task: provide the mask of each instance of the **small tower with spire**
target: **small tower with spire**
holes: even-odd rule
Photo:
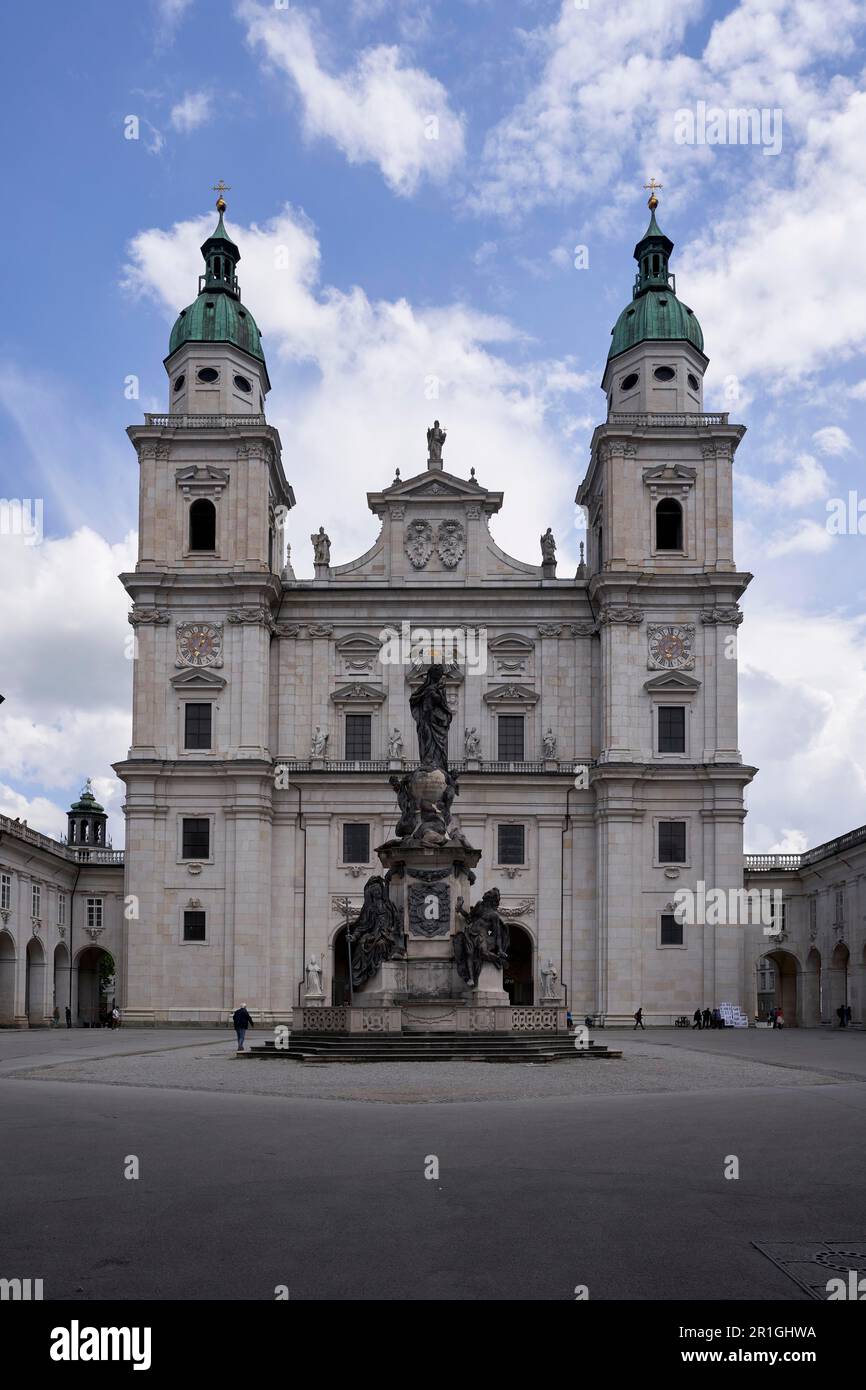
[[[703,334],[694,312],[677,297],[675,277],[668,267],[674,243],[663,232],[656,221],[658,198],[655,191],[663,186],[652,179],[645,187],[651,189],[648,204],[651,218],[644,234],[633,250],[637,266],[631,302],[621,313],[613,329],[611,346],[602,384],[608,398],[608,415],[640,413],[698,413],[703,410],[702,383],[708,360],[703,351]]]
[[[250,414],[262,415],[270,386],[259,329],[250,311],[243,305],[236,270],[242,254],[225,227],[224,216],[227,206],[222,194],[229,188],[221,182],[214,188],[220,193],[216,203],[219,222],[200,248],[205,264],[205,273],[199,276],[197,299],[181,311],[173,327],[165,365],[169,380],[169,411],[173,414],[243,415]]]
[[[106,848],[107,815],[104,809],[97,801],[93,792],[91,780],[88,778],[78,800],[73,803],[67,814],[68,822],[67,842],[70,846],[76,848]]]

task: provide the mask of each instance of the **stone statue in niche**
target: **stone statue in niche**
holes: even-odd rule
[[[541,537],[540,541],[542,557],[542,565],[547,566],[556,564],[556,543],[551,529],[549,526],[547,530]]]
[[[393,759],[403,758],[404,744],[402,735],[399,729],[395,727],[391,732],[389,736],[389,757]]]
[[[443,464],[443,449],[447,434],[440,426],[440,422],[435,420],[433,426],[427,429],[428,457],[428,464],[441,468]]]
[[[374,976],[382,963],[393,958],[400,959],[405,958],[405,938],[399,912],[390,899],[385,878],[371,875],[364,887],[364,901],[360,914],[349,926],[347,936],[351,959],[353,987],[358,988]]]
[[[557,738],[550,727],[543,736],[543,756],[545,760],[555,760],[557,757]]]
[[[457,899],[455,906],[456,915],[463,919],[464,925],[453,937],[454,958],[460,978],[473,988],[477,985],[483,964],[488,961],[501,970],[507,959],[509,934],[507,925],[499,912],[500,896],[498,889],[492,888],[484,894],[480,903],[476,903],[469,912],[464,909],[462,897]]]
[[[311,756],[322,758],[325,756],[329,736],[328,732],[322,730],[321,726],[317,726],[313,734],[311,740]]]
[[[480,737],[475,726],[471,728],[466,728],[464,736],[465,750],[465,757],[468,759],[479,759],[481,754]]]
[[[329,536],[325,532],[324,527],[320,525],[319,532],[311,535],[311,540],[314,552],[314,564],[317,566],[328,566],[330,563],[330,548],[331,544]]]
[[[548,958],[547,965],[540,970],[542,988],[541,995],[542,1000],[553,1000],[556,998],[555,989],[555,985],[558,975],[552,959]]]
[[[320,995],[323,993],[322,986],[322,968],[321,957],[318,962],[312,954],[306,968],[306,991],[308,995]]]

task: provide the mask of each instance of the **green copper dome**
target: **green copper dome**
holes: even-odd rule
[[[172,329],[168,357],[187,342],[223,342],[231,344],[263,362],[264,358],[259,330],[254,318],[241,302],[236,270],[240,257],[239,249],[229,238],[223,222],[224,202],[221,197],[218,201],[219,220],[214,232],[200,248],[206,264],[206,274],[199,279],[199,293],[197,299],[180,313]]]
[[[703,334],[698,321],[692,310],[676,297],[675,278],[667,269],[673,243],[659,228],[655,218],[656,198],[650,197],[651,218],[647,231],[635,247],[634,256],[638,264],[632,303],[622,311],[612,331],[612,340],[608,358],[612,358],[641,342],[651,340],[687,341],[703,354]]]

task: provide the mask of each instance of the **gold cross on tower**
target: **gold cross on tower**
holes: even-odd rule
[[[230,191],[231,186],[226,185],[221,178],[217,185],[212,186],[213,191],[217,191],[219,195],[216,206],[220,212],[224,211],[226,207],[225,201],[222,195],[226,191]]]
[[[655,181],[654,177],[651,177],[650,181],[644,185],[644,189],[649,190],[651,195],[647,202],[649,207],[653,212],[658,205],[658,200],[656,196],[656,191],[664,186]]]

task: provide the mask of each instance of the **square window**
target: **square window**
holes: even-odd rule
[[[346,719],[346,746],[345,755],[347,760],[367,761],[371,759],[372,739],[372,715],[347,714]]]
[[[202,749],[212,749],[212,703],[189,703],[185,704],[184,719],[184,747],[189,750]]]
[[[525,863],[525,827],[521,824],[516,825],[499,825],[498,830],[498,864],[516,864],[521,865]]]
[[[206,940],[206,913],[201,910],[185,910],[183,916],[183,941],[202,942]]]
[[[370,852],[370,826],[366,823],[345,823],[343,827],[343,863],[368,863]]]
[[[682,753],[686,752],[685,743],[685,707],[661,705],[658,709],[658,753]]]
[[[686,823],[682,821],[671,822],[661,821],[658,826],[658,858],[661,863],[686,863]]]
[[[683,946],[683,926],[673,914],[663,914],[661,918],[660,931],[660,945],[665,946]]]
[[[523,761],[525,756],[525,721],[524,716],[501,715],[498,719],[498,757],[500,761]]]
[[[182,824],[182,859],[208,859],[210,855],[210,822],[208,818],[184,818]]]

